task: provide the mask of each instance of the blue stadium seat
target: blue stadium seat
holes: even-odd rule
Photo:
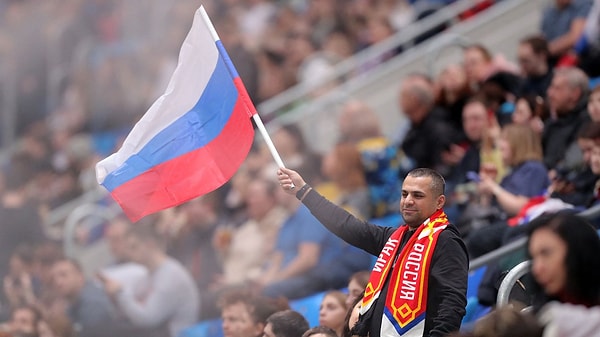
[[[222,337],[224,336],[222,328],[222,319],[215,319],[203,321],[197,324],[186,329],[180,333],[178,337]]]
[[[296,311],[302,314],[306,319],[311,327],[315,327],[319,325],[319,309],[323,298],[326,292],[322,292],[303,298],[290,301],[290,305],[291,309]]]
[[[483,266],[473,271],[470,271],[469,274],[468,279],[467,298],[474,297],[478,296],[477,295],[477,290],[479,287],[479,285],[487,267]]]

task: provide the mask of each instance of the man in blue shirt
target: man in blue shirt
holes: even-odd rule
[[[304,297],[317,292],[345,286],[349,278],[354,272],[370,268],[371,257],[367,254],[347,244],[330,232],[326,230],[304,205],[293,196],[287,194],[278,189],[278,201],[290,214],[280,229],[274,253],[268,264],[262,277],[259,281],[264,287],[263,291],[265,295],[272,297],[282,296],[292,299]]]
[[[591,8],[592,0],[555,0],[555,3],[546,8],[542,15],[541,29],[542,33],[549,43],[550,57],[556,60],[574,48],[575,44],[580,38],[584,30],[587,15]]]

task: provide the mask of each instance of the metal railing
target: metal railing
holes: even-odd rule
[[[287,110],[298,103],[310,97],[311,93],[320,88],[325,84],[336,80],[347,79],[358,76],[361,74],[358,70],[365,65],[370,63],[382,56],[403,47],[405,49],[413,45],[415,40],[424,34],[443,25],[452,25],[456,23],[459,15],[477,4],[479,0],[461,0],[441,8],[431,15],[417,21],[382,42],[365,49],[346,59],[335,65],[331,73],[320,80],[308,85],[301,83],[258,105],[258,110],[263,117],[268,117],[275,113]]]

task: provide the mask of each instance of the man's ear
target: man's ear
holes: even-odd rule
[[[439,196],[437,200],[437,204],[436,207],[438,210],[443,208],[445,204],[446,200],[445,194],[444,196],[443,194]]]

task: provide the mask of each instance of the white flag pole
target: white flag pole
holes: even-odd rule
[[[247,92],[244,87],[240,94],[244,96],[244,100],[249,109],[253,109],[253,113],[252,117],[268,147],[278,167],[283,168],[285,167],[282,160],[275,147],[264,125],[253,104],[248,96]],[[198,9],[202,16],[203,20],[210,32],[215,42],[220,40],[220,39],[208,15],[203,6]],[[224,57],[231,75],[238,73],[235,69],[231,69],[233,65],[229,58],[229,57],[223,47],[220,54]]]

